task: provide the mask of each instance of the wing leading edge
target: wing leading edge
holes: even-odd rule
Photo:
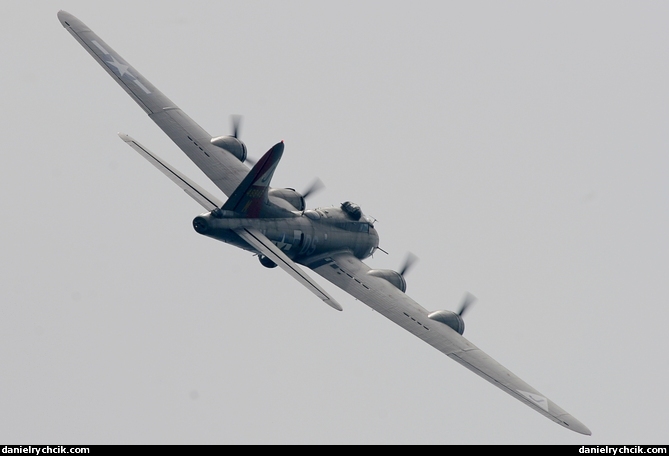
[[[318,274],[429,344],[478,375],[548,418],[566,428],[581,434],[591,435],[591,431],[583,424],[518,377],[448,326],[428,318],[428,311],[387,281],[369,274],[370,268],[348,251],[313,258],[307,265]]]

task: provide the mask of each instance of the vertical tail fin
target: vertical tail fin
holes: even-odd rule
[[[258,217],[263,206],[267,202],[268,198],[269,185],[275,170],[282,156],[284,148],[283,140],[271,148],[257,163],[234,191],[221,209],[233,211],[239,213],[240,215],[253,218]]]

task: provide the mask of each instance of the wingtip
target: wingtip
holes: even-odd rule
[[[336,310],[341,311],[343,311],[343,308],[338,302],[331,298],[323,300],[326,302],[326,303]]]
[[[558,417],[559,421],[558,423],[564,427],[577,433],[588,436],[592,435],[590,429],[574,417],[570,415],[562,416]]]
[[[67,12],[63,10],[59,10],[57,14],[57,16],[60,21],[64,25],[70,25],[65,22],[71,19],[75,17],[74,16]]]
[[[63,10],[57,12],[57,16],[62,25],[67,28],[69,27],[72,31],[79,32],[89,30],[87,26],[83,22],[73,15]]]
[[[586,427],[586,426],[579,422],[579,426],[577,428],[573,429],[574,431],[583,435],[590,436],[592,435],[592,433],[589,428]]]

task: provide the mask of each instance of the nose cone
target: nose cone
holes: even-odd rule
[[[379,243],[379,237],[377,231],[370,224],[368,235],[364,240],[364,241],[360,243],[358,248],[355,253],[358,258],[363,259],[367,258],[373,254],[378,247]]]
[[[375,251],[377,247],[378,249],[379,241],[379,236],[377,231],[374,227],[370,225],[369,232],[371,240],[372,239],[373,244],[373,248]]]

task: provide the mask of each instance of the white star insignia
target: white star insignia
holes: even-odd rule
[[[129,65],[122,64],[121,62],[117,61],[113,55],[109,54],[109,55],[112,59],[112,61],[106,61],[107,64],[114,67],[119,72],[121,77],[125,74],[130,74],[128,71]]]

